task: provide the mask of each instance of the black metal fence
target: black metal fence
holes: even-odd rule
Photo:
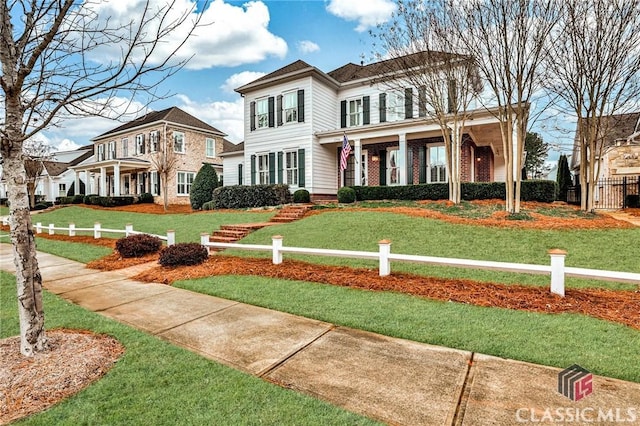
[[[595,193],[594,209],[618,209],[632,207],[637,207],[638,199],[640,196],[640,176],[624,176],[626,177],[607,178],[599,179]],[[567,202],[573,204],[581,204],[581,186],[577,185],[568,188],[567,198]]]

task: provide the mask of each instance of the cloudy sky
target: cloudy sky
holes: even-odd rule
[[[227,138],[233,142],[243,141],[243,99],[233,89],[299,59],[327,72],[350,62],[372,61],[374,49],[369,31],[378,24],[388,21],[396,8],[395,0],[272,0],[252,1],[212,0],[203,14],[202,21],[209,24],[198,29],[179,52],[177,59],[192,57],[187,66],[165,82],[162,88],[173,96],[150,105],[152,111],[177,106],[228,134]],[[73,149],[90,143],[91,138],[119,125],[116,121],[99,118],[86,118],[67,121],[60,127],[43,132],[41,137],[59,150]],[[140,14],[145,2],[141,0],[98,2],[98,19],[110,18],[112,22],[123,22]],[[193,5],[193,0],[176,0],[176,13]],[[106,48],[94,53],[94,60],[107,59],[113,56]],[[130,104],[128,99],[122,99],[122,104],[134,108],[144,104],[144,98]],[[177,30],[175,40],[183,39],[185,35]],[[168,43],[164,49],[172,49]]]

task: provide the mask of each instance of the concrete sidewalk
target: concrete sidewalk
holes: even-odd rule
[[[309,394],[344,408],[387,423],[401,425],[503,425],[527,423],[544,423],[575,418],[574,423],[607,424],[623,420],[628,424],[640,424],[640,384],[597,376],[593,376],[593,393],[579,401],[573,401],[557,392],[559,369],[409,341],[348,328],[158,284],[141,283],[128,279],[144,267],[136,267],[114,272],[104,272],[88,269],[83,264],[40,252],[38,258],[46,289],[81,306],[137,328],[214,360],[277,384]],[[0,244],[0,268],[13,272],[13,263],[10,244]]]

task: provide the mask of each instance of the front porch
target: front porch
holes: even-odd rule
[[[85,192],[89,194],[97,194],[101,196],[138,196],[144,193],[150,193],[154,195],[160,195],[160,185],[158,173],[150,171],[151,165],[149,161],[134,159],[110,160],[70,168],[75,172],[75,188],[80,188],[79,182],[84,176]]]

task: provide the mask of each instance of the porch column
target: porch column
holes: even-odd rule
[[[85,191],[81,194],[86,195],[91,193],[93,192],[90,192],[91,187],[90,182],[90,174],[89,170],[85,170]]]
[[[402,133],[398,135],[399,137],[399,148],[397,162],[397,166],[399,182],[400,185],[407,185],[407,172],[406,168],[407,160],[407,148],[406,133]]]
[[[114,195],[116,196],[120,196],[120,163],[118,162],[114,164]]]
[[[102,196],[106,196],[107,194],[106,189],[107,191],[106,185],[107,187],[106,180],[106,168],[104,167],[100,167],[100,171],[99,190],[99,195]]]
[[[76,194],[80,194],[80,184],[79,180],[80,180],[79,176],[79,172],[77,171],[78,170],[74,171],[75,180],[74,181],[74,195]]]
[[[359,139],[355,139],[354,142],[354,185],[358,186],[362,185],[362,165],[361,156],[362,158],[361,151],[362,153],[361,140]]]

